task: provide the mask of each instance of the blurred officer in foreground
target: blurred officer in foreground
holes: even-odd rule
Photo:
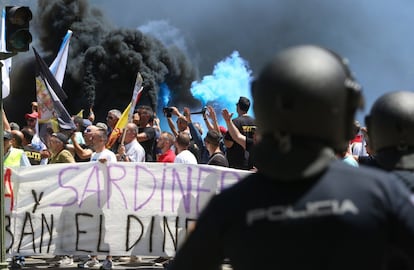
[[[252,86],[256,122],[263,138],[255,148],[255,160],[258,171],[213,197],[200,216],[195,229],[177,253],[169,269],[218,269],[225,258],[229,259],[234,270],[247,269],[383,269],[388,257],[388,249],[394,244],[414,260],[414,207],[410,201],[410,194],[404,185],[389,174],[376,169],[352,167],[335,158],[335,152],[343,150],[353,135],[353,123],[356,110],[362,106],[362,98],[360,88],[342,58],[333,52],[316,46],[299,46],[282,51],[266,66]]]

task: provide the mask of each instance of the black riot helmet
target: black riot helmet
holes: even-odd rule
[[[366,117],[365,120],[368,130],[371,148],[376,152],[384,149],[391,148],[400,151],[405,151],[410,147],[414,147],[414,93],[407,91],[397,91],[388,93],[378,98],[373,105],[370,112]]]
[[[317,141],[334,149],[342,149],[353,136],[353,126],[356,109],[362,108],[363,102],[360,85],[355,81],[344,59],[332,51],[314,45],[304,45],[286,49],[276,55],[270,63],[266,66],[252,85],[252,94],[254,101],[254,111],[257,125],[260,129],[262,135],[270,134],[302,138]]]

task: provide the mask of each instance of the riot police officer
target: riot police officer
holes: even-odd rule
[[[177,253],[169,269],[217,269],[226,257],[235,269],[382,269],[387,259],[389,247],[394,244],[414,260],[414,208],[409,199],[410,195],[407,189],[390,174],[372,168],[355,168],[335,159],[335,152],[342,150],[353,136],[353,123],[356,110],[362,106],[361,88],[352,75],[345,61],[334,52],[317,46],[306,45],[289,48],[277,54],[252,84],[252,92],[256,122],[262,138],[255,148],[255,160],[258,171],[212,198],[200,216],[195,229]]]
[[[370,112],[365,119],[367,126],[371,149],[373,150],[376,163],[373,165],[385,170],[392,171],[414,171],[414,93],[407,91],[394,91],[383,95],[376,100],[373,105]]]
[[[414,193],[414,176],[413,172],[414,168],[414,93],[407,91],[394,91],[383,95],[376,100],[373,105],[369,114],[364,118],[367,125],[371,148],[373,151],[373,160],[368,165],[377,167],[387,171],[392,171],[397,177],[397,179],[404,183],[411,192]],[[414,269],[412,261],[403,252],[402,254],[397,247],[393,252],[393,256],[391,256],[388,269]]]

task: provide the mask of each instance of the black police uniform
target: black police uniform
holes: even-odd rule
[[[253,174],[214,197],[199,217],[196,228],[176,255],[169,269],[218,269],[225,258],[229,259],[234,269],[327,269],[331,270],[350,269],[383,269],[391,247],[397,247],[414,259],[414,207],[410,200],[408,189],[392,175],[372,168],[354,168],[340,161],[333,161],[322,173],[307,179],[284,181],[268,178],[261,173]]]

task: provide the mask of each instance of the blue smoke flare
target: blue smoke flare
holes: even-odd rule
[[[227,126],[221,116],[221,110],[225,108],[234,113],[234,117],[237,117],[236,104],[240,96],[248,97],[253,105],[250,91],[250,87],[252,79],[252,73],[246,60],[242,59],[236,50],[230,56],[219,62],[214,66],[213,74],[204,76],[201,82],[194,81],[190,89],[193,96],[201,102],[203,107],[207,105],[214,106],[218,120],[220,125]],[[158,108],[157,113],[160,117],[161,130],[170,130],[163,115],[162,108],[168,105],[170,98],[170,91],[167,85],[164,83],[160,85],[160,92],[158,96]],[[194,115],[192,118],[194,122],[200,122],[205,129],[204,122],[201,115]],[[253,110],[249,109],[249,115],[253,116]],[[201,110],[201,108],[193,110]]]
[[[201,82],[193,82],[191,88],[191,92],[196,99],[200,100],[203,106],[210,105],[215,108],[219,122],[222,126],[224,122],[221,117],[221,110],[226,108],[237,116],[236,108],[236,104],[240,96],[244,96],[248,98],[252,101],[250,90],[250,86],[252,79],[252,72],[249,68],[247,61],[241,58],[238,51],[234,51],[230,56],[215,65],[212,75],[204,76]],[[253,115],[252,110],[249,110],[249,114]]]

